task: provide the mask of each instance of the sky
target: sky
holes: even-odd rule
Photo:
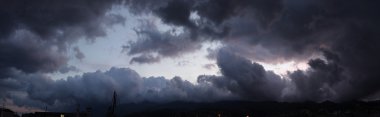
[[[326,101],[342,102],[356,100],[377,100],[380,96],[380,67],[379,13],[379,2],[368,0],[256,0],[53,0],[1,0],[0,8],[0,97],[7,106],[19,112],[42,111],[46,106],[52,111],[67,111],[78,104],[100,109],[109,105],[113,91],[117,91],[120,104],[147,102],[155,102],[164,103],[176,101],[211,102],[230,100],[294,102],[313,101],[317,102]]]

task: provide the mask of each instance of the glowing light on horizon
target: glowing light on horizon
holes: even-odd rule
[[[309,68],[308,64],[306,63],[308,62],[302,62],[288,61],[290,62],[285,62],[276,64],[272,64],[260,62],[257,63],[261,64],[266,70],[272,71],[277,74],[280,75],[286,75],[288,71],[289,72],[290,72],[298,70],[305,70]]]

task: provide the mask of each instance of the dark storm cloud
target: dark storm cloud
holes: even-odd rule
[[[252,62],[249,60],[233,53],[226,49],[223,49],[219,51],[217,58],[217,63],[223,76],[218,77],[214,76],[201,76],[197,79],[203,81],[209,81],[217,87],[223,89],[227,89],[233,93],[238,95],[242,97],[242,98],[246,100],[265,101],[280,101],[281,99],[282,92],[285,87],[286,81],[280,78],[281,77],[270,71],[266,71],[263,66],[257,63]]]
[[[143,11],[150,11],[154,14],[162,19],[164,23],[177,26],[183,27],[188,30],[190,37],[189,39],[198,41],[207,39],[216,40],[240,39],[256,44],[260,40],[269,40],[265,38],[276,38],[274,37],[266,37],[269,35],[266,30],[270,30],[273,23],[280,17],[283,10],[282,0],[276,0],[260,1],[252,0],[239,0],[235,1],[229,0],[214,0],[192,1],[173,0],[163,1],[155,6],[153,1],[138,2],[133,0],[129,0],[129,5],[132,11],[139,9],[146,9]],[[191,13],[198,15],[200,19],[191,19]],[[180,50],[174,50],[172,51],[185,52]],[[270,44],[272,46],[278,46],[276,43],[276,45]],[[279,51],[273,50],[274,53]],[[262,36],[256,36],[258,35],[264,35]],[[276,56],[276,53],[272,54]],[[287,55],[287,53],[281,55]],[[167,57],[165,54],[163,57]],[[170,10],[175,9],[177,10]]]
[[[125,20],[120,16],[108,13],[114,5],[122,2],[118,0],[97,0],[93,1],[62,0],[55,1],[43,0],[30,1],[26,0],[14,0],[12,1],[0,1],[0,53],[1,57],[0,64],[1,75],[6,73],[2,71],[6,71],[13,68],[21,70],[28,73],[39,72],[54,72],[66,64],[67,60],[65,52],[69,49],[68,45],[73,43],[82,38],[86,38],[93,41],[97,37],[106,35],[105,28],[116,23],[121,23]]]
[[[300,100],[317,101],[332,100],[334,101],[343,100],[348,97],[342,97],[342,93],[339,88],[343,88],[343,89],[347,90],[347,82],[347,77],[343,73],[343,68],[336,63],[337,61],[332,59],[325,53],[326,61],[320,59],[316,59],[310,60],[308,64],[309,64],[310,68],[308,71],[301,71],[299,70],[289,74],[289,76],[294,83],[298,91],[296,99]]]
[[[307,56],[311,56],[318,48],[329,44],[341,35],[345,33],[344,29],[348,22],[357,22],[355,18],[363,18],[371,20],[377,17],[372,17],[370,9],[375,8],[367,1],[357,3],[363,6],[368,6],[371,8],[363,7],[357,7],[356,2],[352,1],[313,1],[271,0],[266,1],[252,0],[211,0],[193,1],[171,0],[163,1],[159,3],[147,0],[141,2],[130,0],[129,5],[132,10],[141,9],[152,12],[162,19],[165,23],[173,25],[180,26],[187,28],[192,35],[196,35],[197,40],[212,39],[216,39],[221,40],[225,44],[229,45],[235,41],[242,41],[242,43],[250,44],[249,47],[241,47],[250,50],[256,50],[256,46],[266,49],[266,57],[252,57],[261,60],[271,60],[275,58],[280,58],[284,60],[295,59],[307,59]],[[200,18],[192,20],[190,17],[191,12],[197,14]],[[351,13],[351,7],[359,10]],[[216,32],[222,32],[222,35],[214,36]],[[177,10],[166,10],[175,8]],[[261,54],[260,51],[255,53]],[[179,6],[183,7],[177,8]]]
[[[371,95],[379,91],[380,87],[376,84],[380,83],[378,70],[380,65],[379,60],[380,56],[377,51],[380,50],[379,46],[379,22],[380,17],[377,12],[380,10],[378,6],[380,3],[376,1],[366,0],[360,1],[348,0],[310,0],[306,1],[302,0],[269,0],[265,1],[253,0],[215,0],[187,1],[185,5],[183,0],[168,0],[156,5],[151,1],[138,2],[141,4],[137,4],[131,0],[130,6],[138,6],[130,9],[142,8],[155,14],[166,22],[165,23],[184,27],[197,33],[197,40],[208,39],[216,39],[220,41],[225,45],[235,50],[239,55],[260,61],[271,62],[293,60],[300,60],[305,61],[312,55],[320,53],[320,48],[326,49],[335,54],[339,61],[329,62],[318,60],[312,60],[309,62],[314,70],[310,71],[302,71],[298,73],[293,73],[294,77],[306,77],[301,79],[309,79],[301,82],[310,82],[314,86],[309,86],[310,90],[315,90],[316,87],[336,91],[339,99],[345,97],[345,99],[361,99]],[[339,66],[342,72],[328,73],[331,71],[325,71],[318,68],[325,67],[330,70],[332,66]],[[217,37],[204,35],[210,35],[217,30],[223,29],[227,30],[224,34]],[[339,74],[346,76],[337,84],[330,84],[332,77],[341,77]],[[176,8],[174,4],[182,4],[181,10],[176,11],[166,11],[166,9]],[[197,14],[200,18],[196,19],[190,19],[189,12]],[[317,93],[322,99],[327,94]],[[189,24],[194,24],[194,27],[189,28]],[[332,57],[325,54],[326,58]],[[326,74],[337,74],[331,76]],[[202,29],[211,29],[208,31]],[[338,84],[343,86],[337,87]]]
[[[13,1],[2,1],[0,13],[4,19],[0,24],[3,27],[1,28],[3,35],[1,36],[7,36],[15,30],[22,28],[29,30],[45,39],[49,39],[56,36],[60,33],[74,33],[72,32],[66,32],[70,29],[75,29],[86,36],[91,37],[102,35],[105,33],[100,29],[101,25],[95,24],[99,22],[109,9],[111,9],[114,3],[120,2],[120,0],[103,0],[89,1],[63,0],[55,1],[39,0],[35,1],[19,0],[15,0]]]
[[[174,0],[127,0],[127,5],[134,14],[152,13],[168,25],[183,28],[175,31],[163,31],[152,22],[143,21],[141,27],[136,28],[138,39],[122,48],[130,55],[136,57],[130,62],[149,63],[163,57],[177,57],[200,48],[203,41],[218,40],[226,47],[218,51],[210,51],[210,58],[215,58],[222,76],[199,76],[196,85],[178,77],[169,80],[162,77],[141,78],[135,71],[125,68],[113,68],[104,72],[91,72],[61,80],[53,80],[43,73],[56,71],[66,66],[67,58],[63,53],[68,45],[82,38],[94,39],[96,37],[105,35],[104,29],[106,25],[123,22],[123,18],[116,15],[110,15],[106,13],[119,1],[103,0],[79,1],[75,0],[55,1],[42,0],[32,1],[13,0],[13,1],[0,1],[0,70],[0,96],[12,99],[19,105],[27,105],[40,107],[46,104],[59,108],[69,107],[78,103],[86,105],[107,105],[113,90],[117,90],[122,103],[147,101],[166,102],[179,100],[186,101],[214,101],[226,99],[237,99],[259,101],[303,101],[307,100],[318,101],[330,100],[335,101],[360,100],[376,94],[380,88],[380,71],[380,53],[379,26],[380,28],[379,2],[368,0],[355,1],[351,0],[265,0],[202,0],[196,1]],[[324,58],[309,59],[310,68],[304,71],[300,70],[288,73],[288,79],[284,79],[271,71],[265,70],[262,65],[251,61],[251,59],[266,62],[286,60],[303,60],[315,53],[322,53]],[[197,14],[199,18],[192,19],[190,14]]]
[[[378,78],[380,74],[375,70],[379,69],[380,64],[378,60],[380,56],[377,51],[380,49],[378,45],[380,44],[378,32],[379,23],[377,21],[380,17],[376,12],[380,8],[376,7],[380,2],[368,1],[367,0],[361,1],[342,1],[340,0],[336,1],[324,1],[313,3],[314,6],[325,8],[323,12],[318,13],[318,20],[312,20],[315,27],[314,30],[308,30],[309,32],[301,34],[307,35],[314,33],[316,29],[326,29],[326,27],[334,27],[333,30],[336,35],[327,37],[324,37],[329,40],[318,39],[322,41],[327,49],[324,55],[329,62],[325,63],[316,61],[310,63],[311,67],[318,68],[324,67],[325,69],[329,69],[329,71],[325,71],[317,74],[322,74],[317,78],[320,80],[324,80],[325,84],[330,85],[331,89],[334,89],[340,100],[346,100],[363,99],[379,91],[380,87],[377,85],[380,81]],[[318,73],[324,70],[317,70]],[[301,21],[305,23],[309,21]],[[338,83],[335,83],[340,80],[342,80]]]
[[[13,70],[10,78],[4,79],[0,79],[1,86],[0,87],[2,97],[11,99],[16,104],[22,106],[29,106],[42,108],[47,104],[51,110],[67,110],[78,104],[91,107],[101,110],[108,106],[112,96],[113,91],[117,91],[119,102],[120,104],[140,102],[144,101],[157,102],[186,101],[204,102],[228,99],[232,99],[234,96],[222,89],[216,88],[211,85],[204,82],[200,82],[197,84],[190,83],[189,81],[183,80],[179,77],[175,77],[169,80],[162,77],[151,77],[145,78],[141,77],[133,70],[126,68],[112,68],[104,72],[99,71],[86,73],[80,76],[70,77],[63,80],[53,80],[47,76],[42,74],[27,74],[17,70]]]
[[[17,31],[16,33],[11,35],[7,40],[0,40],[0,55],[1,53],[0,62],[0,71],[3,71],[0,74],[6,74],[5,70],[6,71],[12,68],[19,69],[24,71],[28,73],[39,72],[51,72],[59,69],[63,65],[67,62],[67,58],[55,50],[53,48],[48,42],[41,40],[36,40],[37,36],[33,34],[28,31]]]
[[[210,58],[215,58],[223,76],[200,76],[196,85],[176,77],[170,80],[162,78],[141,78],[132,70],[115,68],[105,72],[86,73],[84,75],[57,81],[50,80],[44,76],[37,76],[43,78],[34,85],[24,85],[15,78],[4,77],[2,83],[5,84],[2,89],[17,90],[25,89],[30,99],[51,103],[83,100],[83,97],[92,97],[96,100],[106,100],[104,95],[114,89],[127,89],[129,93],[121,94],[125,102],[148,100],[166,101],[179,100],[199,101],[208,100],[216,100],[230,94],[246,100],[261,100],[290,101],[311,100],[316,101],[329,100],[340,101],[366,98],[379,91],[379,62],[380,56],[377,51],[380,50],[378,36],[379,21],[377,2],[369,1],[345,1],[341,0],[333,1],[305,1],[275,0],[263,1],[233,0],[175,1],[171,0],[158,2],[145,0],[139,1],[129,0],[128,5],[134,13],[151,12],[167,24],[184,28],[177,31],[161,31],[153,22],[143,21],[141,27],[136,28],[138,39],[123,48],[127,53],[135,57],[131,62],[147,63],[160,60],[153,57],[176,57],[188,52],[193,52],[201,47],[201,43],[207,39],[219,39],[228,49],[211,56]],[[75,1],[60,3],[68,7],[47,12],[47,16],[40,14],[35,16],[27,14],[39,13],[51,7],[47,6],[41,7],[34,3],[36,9],[24,11],[32,13],[20,15],[12,15],[8,10],[19,12],[12,7],[1,10],[1,15],[4,15],[2,33],[10,34],[2,36],[1,54],[14,56],[1,57],[1,70],[11,74],[14,68],[30,77],[36,72],[47,72],[56,70],[66,63],[66,59],[55,52],[69,43],[78,39],[68,37],[94,37],[103,35],[101,22],[106,19],[106,11],[111,8],[112,4],[101,0],[83,8],[93,9],[98,8],[98,10],[82,11],[75,12],[77,5],[69,5]],[[325,58],[309,60],[310,69],[303,71],[295,71],[288,74],[289,80],[281,79],[280,76],[264,69],[262,65],[249,61],[251,60],[272,61],[294,59],[304,59],[317,52],[322,52]],[[21,29],[25,38],[31,35],[35,37],[31,42],[38,42],[42,46],[37,46],[33,43],[25,45],[15,38],[15,33]],[[75,10],[73,16],[83,16],[78,19],[60,13],[60,11]],[[76,89],[82,89],[81,85],[89,87],[83,92],[90,92],[87,94],[76,94]],[[40,91],[49,87],[63,94],[47,91]],[[216,97],[208,98],[201,96],[210,92]],[[191,13],[197,14],[200,19],[191,19]],[[25,61],[24,58],[28,58],[32,64],[12,61]],[[8,49],[21,54],[10,54]],[[225,33],[223,35],[213,36],[221,32]],[[38,20],[46,21],[34,24]],[[71,89],[66,89],[61,87],[74,87]],[[57,46],[58,50],[51,49]],[[93,93],[100,90],[99,94]],[[14,2],[15,6],[20,2]],[[36,57],[34,53],[40,53]],[[138,12],[137,8],[143,11]],[[30,55],[26,50],[31,51]],[[125,79],[119,77],[129,77]],[[27,88],[22,86],[32,86]],[[116,22],[120,20],[111,20]]]
[[[184,26],[190,28],[192,28],[194,24],[190,21],[190,15],[191,11],[190,10],[191,5],[192,4],[186,3],[191,1],[182,1],[178,0],[176,1],[172,1],[168,3],[166,7],[162,7],[160,8],[155,11],[158,16],[162,19],[164,23],[167,23],[175,25]]]
[[[380,87],[376,84],[380,83],[379,79],[380,75],[377,71],[379,68],[380,62],[378,61],[380,58],[380,54],[376,51],[380,50],[378,45],[380,44],[377,26],[378,24],[366,24],[352,24],[345,35],[334,43],[331,49],[336,55],[339,58],[337,64],[343,67],[343,68],[348,77],[349,75],[350,88],[344,92],[344,96],[349,99],[353,99],[366,97],[373,94],[373,93],[378,92]],[[334,56],[330,57],[334,59]]]
[[[207,82],[218,88],[227,90],[244,100],[261,101],[289,101],[293,102],[306,101],[316,101],[318,102],[327,100],[334,101],[344,101],[356,99],[362,99],[367,96],[357,96],[355,91],[362,92],[364,88],[356,89],[357,84],[363,83],[363,79],[359,80],[360,82],[355,83],[356,80],[346,70],[341,63],[342,58],[341,58],[335,53],[325,49],[318,50],[323,54],[323,58],[311,59],[307,64],[311,67],[304,71],[300,70],[289,72],[286,76],[287,78],[282,77],[270,71],[265,70],[262,65],[251,61],[243,56],[239,56],[242,54],[229,47],[223,47],[217,53],[217,64],[223,76],[211,76],[203,75],[198,77],[198,82]]]
[[[325,60],[319,59],[313,59],[308,62],[310,67],[307,71],[303,71],[299,70],[288,74],[289,77],[292,81],[296,87],[296,91],[295,95],[288,97],[288,99],[300,101],[302,100],[315,101],[325,101],[323,100],[339,101],[360,100],[365,99],[374,95],[380,90],[375,84],[379,82],[376,78],[379,74],[373,70],[374,68],[368,67],[372,65],[368,64],[367,65],[361,64],[360,66],[350,67],[348,66],[355,64],[351,58],[342,58],[341,53],[332,52],[329,50],[322,50]],[[370,59],[361,58],[361,62]],[[342,60],[344,61],[349,60],[350,62],[345,64]],[[361,67],[361,70],[357,69]],[[356,69],[353,72],[352,69]],[[378,64],[376,63],[370,63],[373,64]]]
[[[197,25],[197,29],[208,32],[207,30],[211,31],[219,25],[223,25],[223,22],[233,17],[236,17],[240,15],[248,14],[252,13],[259,17],[262,22],[269,22],[273,20],[282,9],[282,0],[269,0],[265,1],[255,0],[200,0],[196,1],[192,0],[166,0],[158,2],[151,0],[141,0],[143,1],[135,0],[129,0],[127,3],[130,7],[132,11],[139,11],[152,12],[156,14],[166,23],[172,24],[180,26],[184,26],[190,28],[196,28],[191,25],[199,23],[203,24],[202,25]],[[190,16],[191,12],[196,12],[200,16],[201,20],[193,21],[190,20]],[[209,26],[217,26],[215,27],[208,27]],[[176,10],[170,10],[174,8]],[[208,28],[203,27],[203,25]],[[211,23],[213,24],[206,24]]]
[[[348,77],[344,67],[340,63],[342,59],[335,53],[325,50],[320,50],[325,54],[323,59],[314,59],[309,61],[310,68],[305,71],[301,71],[289,72],[289,79],[285,79],[270,71],[265,70],[261,65],[241,56],[228,48],[222,48],[217,55],[217,64],[221,72],[221,76],[215,76],[203,75],[199,76],[195,84],[177,77],[171,79],[167,79],[163,77],[152,77],[142,78],[138,73],[131,69],[127,68],[112,68],[104,72],[100,71],[84,73],[84,74],[60,80],[54,80],[43,74],[33,74],[25,73],[19,70],[12,69],[8,78],[0,79],[0,88],[2,97],[12,99],[16,105],[30,106],[42,108],[44,105],[48,105],[55,110],[66,110],[78,104],[92,107],[95,109],[100,109],[107,106],[114,90],[118,92],[118,96],[121,104],[147,101],[156,102],[186,101],[205,102],[209,102],[221,100],[239,100],[262,101],[307,101],[305,100],[320,101],[328,100],[337,101],[341,101],[360,98],[363,97],[346,97],[352,95],[353,91],[359,91],[363,89],[354,89],[351,81],[351,77]]]

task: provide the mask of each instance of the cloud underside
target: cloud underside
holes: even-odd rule
[[[41,107],[48,105],[58,109],[63,109],[79,103],[96,106],[107,104],[114,89],[118,92],[122,103],[139,102],[144,101],[167,102],[180,100],[202,102],[224,100],[283,101],[321,101],[326,100],[339,101],[358,100],[370,97],[377,99],[376,95],[379,90],[380,48],[379,31],[380,21],[378,2],[369,0],[356,1],[338,0],[311,0],[307,1],[297,0],[159,0],[60,0],[56,1],[36,0],[32,1],[22,0],[14,0],[10,2],[0,1],[0,94],[2,98],[12,99],[14,104]],[[191,83],[178,77],[170,79],[162,77],[142,77],[133,70],[126,68],[112,68],[104,72],[100,71],[85,73],[79,76],[70,77],[64,80],[52,80],[46,73],[77,71],[76,67],[67,65],[69,58],[66,54],[68,50],[73,49],[77,59],[81,60],[85,58],[85,53],[69,46],[83,38],[95,42],[95,38],[105,36],[105,29],[112,25],[123,23],[125,19],[119,15],[110,13],[113,6],[126,6],[134,15],[150,14],[160,19],[166,25],[182,28],[180,31],[161,31],[159,26],[153,22],[145,21],[141,22],[141,26],[134,28],[138,39],[120,48],[127,54],[133,57],[129,63],[155,63],[166,57],[177,57],[200,49],[202,44],[215,41],[222,42],[223,48],[216,50],[209,50],[208,59],[215,60],[220,71],[221,76],[200,75],[196,83]],[[290,60],[305,60],[317,53],[321,54],[323,58],[308,59],[310,68],[304,71],[300,70],[288,73],[285,78],[263,68],[263,66],[250,60],[261,62],[278,62]]]
[[[0,79],[1,96],[13,100],[13,103],[20,106],[28,106],[42,108],[48,104],[50,109],[62,110],[66,110],[79,103],[83,105],[94,107],[100,107],[108,105],[113,91],[118,92],[119,103],[135,103],[147,101],[152,102],[193,101],[194,102],[211,102],[225,100],[273,101],[297,102],[304,101],[346,101],[356,99],[364,99],[373,93],[360,93],[366,90],[357,88],[363,82],[352,82],[357,79],[346,75],[334,54],[324,51],[327,60],[315,59],[309,61],[310,69],[303,71],[288,72],[288,77],[282,77],[271,71],[265,70],[263,66],[239,55],[227,48],[222,48],[217,55],[217,64],[222,74],[221,76],[207,75],[199,75],[196,83],[192,83],[179,77],[175,77],[170,79],[163,77],[141,77],[138,73],[131,69],[127,68],[112,68],[104,72],[100,71],[84,73],[83,75],[72,77],[62,80],[52,80],[50,77],[43,74],[30,74],[17,70],[11,70],[8,78]]]

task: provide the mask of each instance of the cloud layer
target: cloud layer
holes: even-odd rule
[[[0,1],[0,68],[0,97],[12,100],[14,104],[42,108],[45,104],[57,109],[66,109],[79,103],[95,107],[100,107],[108,104],[113,90],[117,91],[122,103],[149,101],[157,102],[184,101],[205,102],[223,100],[283,101],[322,101],[327,100],[338,101],[361,100],[378,94],[380,79],[380,62],[379,17],[379,2],[368,0],[355,1],[351,0],[265,0],[146,0],[128,0],[124,1],[114,0],[60,0],[56,1],[42,0],[33,1],[21,0],[14,0],[10,2]],[[159,26],[149,21],[142,21],[140,27],[136,27],[135,31],[138,36],[137,40],[129,43],[121,48],[129,55],[134,58],[129,63],[155,63],[166,57],[176,57],[199,50],[203,43],[218,41],[224,46],[217,50],[209,50],[209,59],[215,60],[221,73],[220,76],[200,75],[196,83],[192,83],[177,77],[171,79],[162,77],[142,77],[132,69],[126,68],[112,68],[106,71],[89,72],[62,80],[54,80],[45,73],[59,72],[66,73],[76,68],[66,65],[69,59],[65,53],[70,49],[70,45],[81,39],[94,41],[96,37],[105,36],[105,29],[110,25],[124,22],[125,18],[108,12],[116,5],[125,5],[134,15],[149,14],[162,20],[162,22],[179,30],[162,31]],[[289,72],[284,77],[267,70],[257,62],[277,63],[290,60],[297,60],[309,61],[309,69]],[[85,54],[77,48],[73,48],[77,59],[83,59]],[[309,59],[314,54],[320,54],[320,58]]]
[[[102,112],[110,103],[113,91],[117,91],[120,104],[145,102],[154,102],[163,103],[177,101],[206,102],[212,102],[224,100],[274,101],[296,102],[309,101],[323,101],[327,100],[340,102],[344,101],[367,98],[370,95],[358,95],[358,92],[366,91],[366,89],[355,89],[357,85],[365,82],[352,83],[352,77],[347,76],[341,64],[339,64],[340,59],[333,53],[323,50],[325,59],[313,59],[309,61],[310,68],[304,71],[299,70],[294,72],[288,72],[287,78],[280,76],[271,71],[265,70],[263,66],[250,60],[227,48],[222,48],[217,54],[217,64],[221,72],[221,76],[207,75],[199,75],[196,83],[192,83],[179,77],[175,77],[170,79],[163,77],[141,77],[138,73],[131,69],[127,68],[112,68],[106,71],[89,72],[84,74],[60,80],[52,80],[49,76],[39,73],[32,74],[24,72],[20,70],[13,69],[9,71],[9,77],[0,79],[0,95],[4,98],[13,100],[13,104],[20,106],[42,108],[48,104],[49,109],[66,111],[78,104],[91,107]]]

